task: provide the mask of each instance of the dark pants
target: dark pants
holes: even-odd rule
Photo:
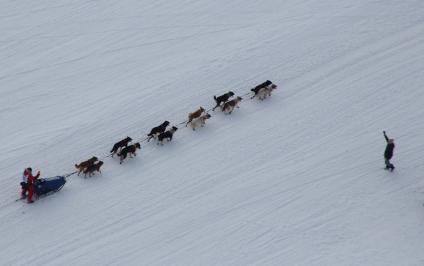
[[[385,158],[385,161],[386,169],[390,169],[393,170],[394,169],[394,165],[390,162],[390,159]]]
[[[28,184],[24,182],[21,182],[20,184],[22,189],[21,192],[21,197],[24,198],[26,197],[26,193],[28,192]]]

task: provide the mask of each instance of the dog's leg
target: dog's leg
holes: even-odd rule
[[[189,118],[187,123],[186,124],[186,128],[188,125],[188,123],[189,125],[192,121],[193,120]],[[190,113],[190,115],[191,115],[191,114]]]

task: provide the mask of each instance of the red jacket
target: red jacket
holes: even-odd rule
[[[28,173],[27,178],[27,183],[30,184],[34,184],[36,180],[40,175],[40,174],[39,170],[36,176],[32,176],[34,175]]]

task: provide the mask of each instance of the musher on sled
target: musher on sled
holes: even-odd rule
[[[39,177],[40,176],[40,172],[39,170],[35,176],[32,173],[32,168],[29,167],[24,170],[22,178],[21,187],[22,189],[21,194],[21,198],[23,199],[27,198],[27,202],[29,203],[33,203],[32,196],[33,198],[34,188],[35,190],[34,185],[36,181]]]

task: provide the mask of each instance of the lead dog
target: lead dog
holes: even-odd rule
[[[166,128],[170,123],[169,121],[164,121],[162,124],[156,127],[152,128],[149,134],[148,133],[148,137],[147,141],[149,142],[151,138],[155,138],[156,139],[158,135],[164,132],[165,132]]]
[[[188,118],[188,122],[186,123],[186,127],[189,126],[187,125],[193,121],[193,119],[200,117],[205,110],[203,107],[200,107],[199,109],[194,112],[190,113],[189,112]]]
[[[136,151],[137,149],[141,149],[140,143],[135,143],[135,144],[128,146],[122,149],[118,156],[120,156],[120,164],[122,164],[123,160],[126,159],[126,158],[128,154],[131,159],[133,154],[135,157],[136,155]]]
[[[171,141],[173,137],[173,135],[178,129],[178,128],[174,126],[169,130],[167,131],[160,134],[159,134],[158,138],[158,142],[157,144],[163,145],[164,140]]]
[[[87,168],[94,164],[98,159],[98,158],[94,156],[88,160],[84,161],[79,164],[75,164],[75,166],[78,170],[78,175],[82,172],[86,170],[86,168]]]
[[[211,115],[207,113],[195,119],[190,123],[190,127],[194,130],[193,131],[200,127],[204,127],[206,120],[210,118],[211,116]]]
[[[222,111],[226,114],[231,114],[235,107],[239,108],[239,103],[241,102],[242,98],[238,96],[238,97],[232,100],[225,103],[222,107]]]
[[[256,96],[260,99],[258,100],[263,100],[267,98],[268,96],[270,97],[273,90],[277,88],[277,86],[273,84],[270,86],[264,87],[259,90]]]
[[[212,110],[214,111],[217,107],[221,106],[222,103],[226,103],[229,99],[230,97],[234,96],[234,93],[231,91],[229,91],[229,92],[222,95],[218,97],[214,96],[214,100],[216,101],[216,105]]]
[[[86,177],[88,173],[89,178],[90,176],[91,178],[91,176],[95,174],[93,173],[97,171],[97,172],[101,173],[100,167],[105,163],[102,161],[100,161],[88,167],[84,170],[84,177]]]
[[[111,151],[110,152],[112,157],[124,147],[127,147],[129,142],[133,141],[132,140],[131,138],[127,136],[126,138],[114,144],[114,145]]]

